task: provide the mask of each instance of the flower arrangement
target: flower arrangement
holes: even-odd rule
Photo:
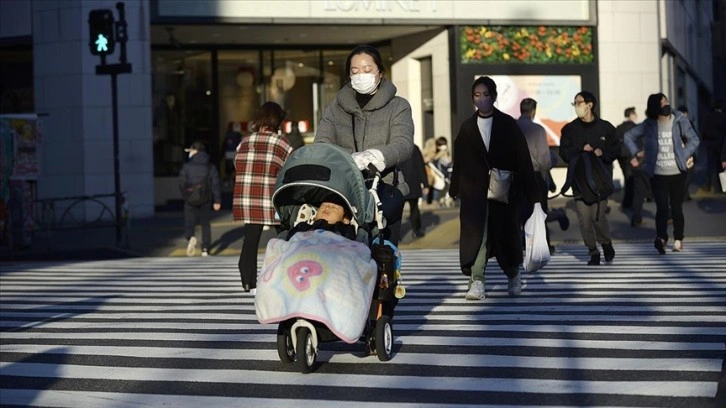
[[[512,63],[535,64],[580,64],[593,63],[592,28],[584,26],[577,27],[565,26],[463,26],[460,32],[461,63]]]

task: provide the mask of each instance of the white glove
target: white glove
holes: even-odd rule
[[[379,172],[385,170],[385,160],[381,151],[377,149],[370,149],[362,152],[356,152],[352,154],[352,158],[353,158],[359,170],[363,170],[367,169],[369,164],[373,164]]]
[[[351,155],[357,166],[360,171],[361,169],[361,171],[366,169],[369,162],[366,160],[367,156],[367,152],[363,151],[365,152],[356,152]]]

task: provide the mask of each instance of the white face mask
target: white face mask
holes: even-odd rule
[[[361,74],[356,74],[351,77],[351,85],[353,89],[357,92],[361,94],[373,94],[376,90],[379,82],[376,77],[376,74],[370,73],[359,73]]]

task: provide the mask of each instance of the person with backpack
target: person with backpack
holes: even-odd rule
[[[184,199],[184,225],[187,242],[186,256],[195,256],[197,240],[194,234],[196,225],[200,223],[202,234],[201,256],[208,256],[211,242],[210,208],[218,212],[221,208],[221,191],[219,174],[215,166],[210,163],[210,158],[203,143],[196,141],[184,151],[189,153],[189,159],[183,166],[179,175],[179,187]]]
[[[656,237],[653,245],[661,255],[666,253],[665,246],[668,240],[668,218],[672,215],[674,232],[673,252],[683,251],[683,244],[685,221],[682,206],[684,197],[683,193],[688,166],[687,161],[698,149],[699,139],[689,120],[677,111],[672,111],[667,97],[660,92],[649,96],[647,103],[646,120],[625,134],[625,142],[632,157],[631,164],[634,168],[641,167],[650,179],[653,194],[656,204]]]
[[[568,165],[568,181],[572,181],[571,186],[567,182],[562,191],[572,188],[582,237],[590,255],[589,265],[600,265],[600,252],[596,244],[601,243],[606,263],[611,263],[615,254],[612,244],[607,217],[607,197],[613,192],[612,183],[612,163],[620,153],[620,145],[613,125],[597,116],[594,111],[598,101],[591,92],[582,91],[575,95],[573,105],[578,117],[564,126],[561,132],[560,149],[560,156]]]

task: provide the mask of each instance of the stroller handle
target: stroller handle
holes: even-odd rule
[[[381,200],[378,194],[378,185],[381,179],[381,173],[373,164],[369,164],[367,169],[363,171],[373,175],[371,186],[369,191],[374,198],[375,202],[376,209],[375,214],[375,218],[379,231],[382,231],[385,227]]]

